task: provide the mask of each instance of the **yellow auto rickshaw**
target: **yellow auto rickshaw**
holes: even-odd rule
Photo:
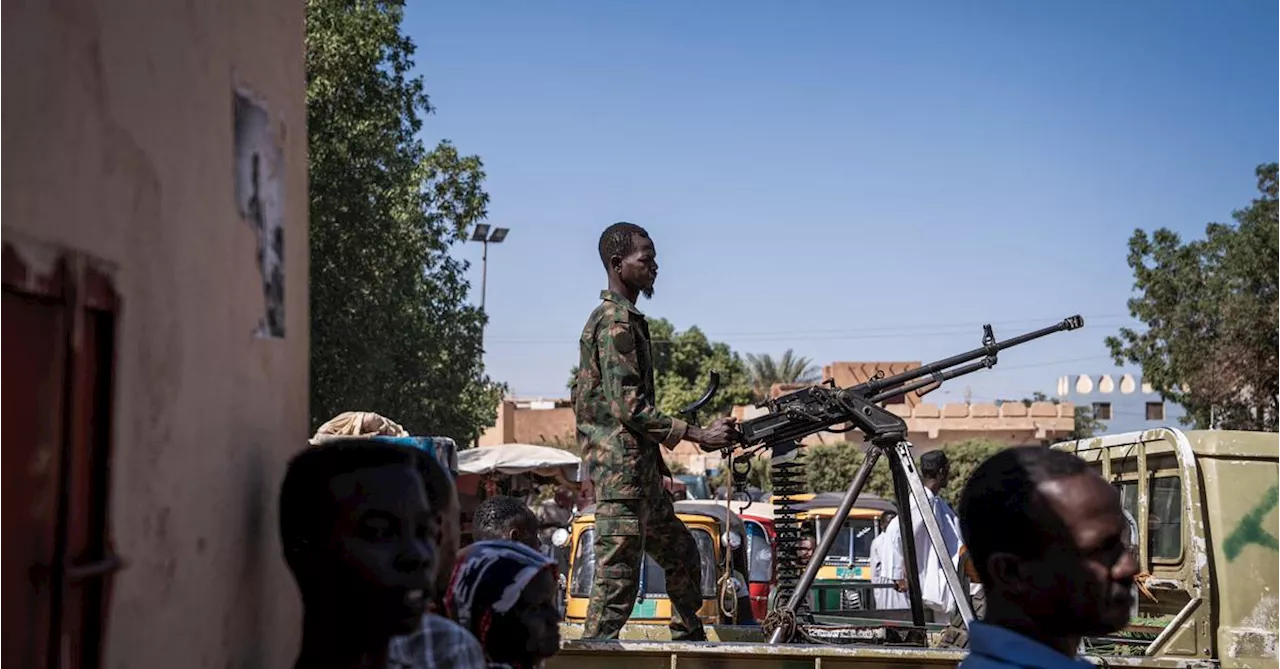
[[[892,501],[864,493],[857,500],[818,572],[813,589],[818,595],[815,612],[856,609],[867,610],[875,608],[871,588],[850,588],[853,584],[872,584],[871,544],[880,532],[880,519],[886,513],[897,513],[896,505]],[[816,495],[805,495],[806,499],[799,504],[797,517],[804,523],[810,523],[815,539],[819,542],[829,528],[845,493],[820,493]]]
[[[745,541],[746,529],[741,518],[722,504],[704,500],[682,500],[674,503],[677,516],[692,533],[702,559],[701,580],[703,604],[697,613],[705,624],[738,624],[751,615],[749,605],[739,605],[734,621],[722,615],[719,593],[721,576],[725,573],[724,551],[729,548],[734,572],[740,578],[748,572]],[[567,544],[570,560],[564,619],[566,623],[584,623],[595,576],[594,543],[594,505],[582,510],[574,519],[568,537],[560,536]],[[641,576],[641,588],[629,620],[629,624],[659,624],[665,627],[670,621],[671,607],[667,596],[663,569],[647,554]],[[747,601],[745,596],[738,598],[736,590],[730,590],[728,596],[737,601]],[[745,591],[745,582],[740,589]]]

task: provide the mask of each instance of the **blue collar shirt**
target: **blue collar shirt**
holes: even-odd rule
[[[962,669],[1094,669],[1092,664],[1078,657],[1070,658],[1043,644],[1010,630],[974,620],[969,630],[970,654],[958,665]]]

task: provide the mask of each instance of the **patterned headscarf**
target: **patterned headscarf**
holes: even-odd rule
[[[446,615],[466,628],[484,645],[493,617],[510,611],[519,600],[524,590],[541,571],[548,571],[554,575],[555,565],[554,561],[522,543],[507,541],[481,541],[469,545],[460,552],[451,580],[445,603]]]

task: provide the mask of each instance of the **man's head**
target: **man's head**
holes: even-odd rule
[[[800,539],[797,546],[797,556],[802,564],[808,564],[813,557],[816,545],[815,538],[811,535],[805,534]]]
[[[428,599],[433,594],[438,550],[438,510],[445,505],[450,485],[446,473],[434,460],[405,447],[363,439],[341,439],[304,450],[290,461],[280,494],[280,529],[285,558],[298,584],[308,616],[338,619],[359,637],[370,638],[406,634],[416,630]]]
[[[576,501],[576,495],[572,489],[567,486],[561,486],[556,489],[554,496],[555,503],[562,508],[568,510],[572,509]]]
[[[974,471],[962,493],[959,512],[963,538],[988,597],[990,615],[1000,599],[1047,635],[1062,637],[1104,635],[1120,629],[1128,622],[1137,565],[1126,546],[1127,529],[1118,493],[1074,454],[1034,446],[1006,449],[989,458]]]
[[[935,492],[944,488],[949,484],[950,476],[949,460],[942,450],[935,450],[923,454],[920,458],[920,476]]]
[[[885,511],[880,518],[878,523],[879,531],[882,533],[886,531],[889,525],[896,517],[896,513],[892,511]]]
[[[483,501],[477,508],[473,518],[473,541],[513,541],[527,545],[537,550],[539,546],[537,517],[521,500],[507,496],[494,496]]]
[[[610,278],[610,285],[618,285],[636,293],[652,298],[658,269],[654,244],[645,229],[632,223],[620,222],[607,227],[599,239],[599,256]]]

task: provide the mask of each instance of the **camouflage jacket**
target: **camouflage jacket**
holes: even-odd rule
[[[671,476],[661,454],[660,446],[674,447],[684,436],[688,427],[684,421],[665,415],[657,409],[650,333],[645,317],[629,300],[607,289],[601,293],[602,303],[593,311],[584,328],[580,340],[580,362],[572,393],[578,439],[585,469],[593,485],[596,500],[643,498],[662,494],[662,476]]]

